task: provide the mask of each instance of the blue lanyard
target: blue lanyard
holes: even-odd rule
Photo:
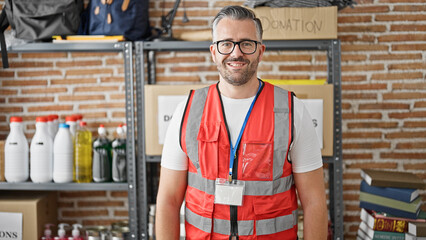
[[[229,176],[229,181],[233,180],[232,179],[232,174],[234,161],[236,157],[236,152],[241,139],[243,133],[252,110],[255,102],[260,91],[262,85],[260,79],[259,82],[259,86],[256,94],[253,100],[247,113],[242,126],[237,140],[234,147],[232,147],[232,140],[231,142],[230,157]]]

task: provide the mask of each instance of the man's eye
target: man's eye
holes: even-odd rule
[[[229,42],[223,42],[222,41],[221,46],[225,47],[229,47],[233,46],[233,43]]]
[[[253,45],[253,43],[249,42],[243,42],[241,43],[242,47],[252,47]]]

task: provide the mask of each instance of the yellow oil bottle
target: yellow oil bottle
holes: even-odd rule
[[[86,127],[86,122],[82,121],[80,123],[80,128],[76,132],[75,138],[74,157],[74,165],[73,178],[75,182],[80,183],[88,183],[92,181],[92,134]]]

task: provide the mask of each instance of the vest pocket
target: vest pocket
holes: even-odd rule
[[[242,154],[240,166],[241,166],[241,176],[243,180],[272,180],[273,172],[273,154],[272,143],[252,142],[244,142],[240,147],[241,149],[240,154]]]
[[[220,122],[207,122],[200,125],[199,132],[197,137],[198,143],[198,158],[200,166],[202,176],[206,177],[207,176],[217,176],[218,174],[219,145]]]

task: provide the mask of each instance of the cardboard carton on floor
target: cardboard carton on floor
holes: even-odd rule
[[[48,223],[57,224],[57,199],[56,192],[26,192],[6,191],[2,191],[0,195],[0,213],[22,213],[22,231],[21,235],[23,240],[36,240],[40,239],[44,231],[44,225]]]
[[[337,6],[332,6],[330,7],[300,8],[282,8],[260,7],[252,9],[255,13],[257,17],[261,20],[264,32],[263,33],[263,40],[285,40],[308,39],[337,39]]]

